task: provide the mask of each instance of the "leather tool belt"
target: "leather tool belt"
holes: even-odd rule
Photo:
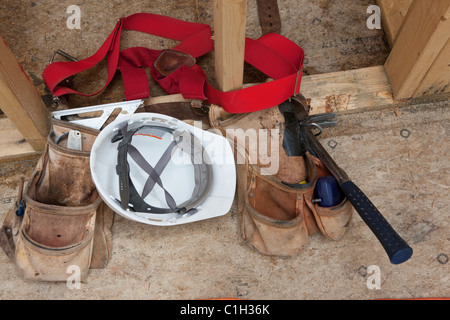
[[[74,266],[79,268],[80,281],[85,281],[91,268],[105,268],[110,258],[112,237],[111,228],[113,223],[114,213],[100,198],[92,181],[89,168],[90,150],[98,131],[57,120],[52,120],[52,129],[48,137],[45,151],[39,160],[23,193],[25,209],[23,214],[18,215],[19,210],[14,206],[8,211],[0,233],[0,245],[10,259],[16,266],[22,276],[27,279],[47,281],[67,281],[70,274],[67,267]],[[80,134],[81,150],[75,150],[67,147],[68,139],[67,133],[76,129]]]
[[[263,254],[281,256],[290,256],[298,254],[306,245],[309,236],[319,231],[327,238],[333,240],[339,240],[349,227],[353,211],[351,203],[345,198],[339,203],[331,207],[322,207],[313,201],[315,185],[320,177],[329,176],[329,172],[320,160],[312,155],[306,150],[298,155],[289,154],[283,146],[286,132],[286,121],[279,106],[250,113],[237,115],[228,113],[218,106],[211,106],[209,113],[212,126],[220,131],[229,138],[235,149],[238,175],[237,200],[242,238],[252,247]],[[245,131],[250,130],[266,130],[268,137],[258,137],[258,143],[275,145],[280,148],[268,149],[279,153],[278,165],[275,171],[272,163],[267,163],[267,159],[251,151],[256,147],[235,141],[246,141],[231,133],[236,132],[243,132],[238,129]]]

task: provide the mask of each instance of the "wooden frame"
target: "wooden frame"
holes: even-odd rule
[[[450,91],[450,70],[449,66],[450,58],[449,52],[450,22],[450,0],[413,0],[410,5],[396,35],[392,35],[393,46],[385,65],[386,72],[390,82],[395,99],[407,99],[423,95]]]
[[[369,109],[401,106],[409,99],[433,94],[450,92],[450,67],[449,63],[450,51],[450,0],[376,0],[381,10],[383,27],[391,47],[391,52],[385,64],[367,68],[307,76],[302,79],[301,90],[304,95],[311,99],[312,113],[335,112],[357,112]],[[7,46],[1,40],[0,45],[0,105],[8,118],[0,119],[0,162],[23,158],[38,154],[45,144],[48,124],[48,112],[32,84],[22,70]],[[244,47],[246,22],[246,0],[213,0],[213,6],[216,56],[215,67],[218,87],[224,91],[239,89],[243,84]]]
[[[376,3],[380,7],[381,13],[381,19],[383,24],[383,28],[388,41],[390,46],[392,47],[394,46],[396,37],[411,4],[413,0],[377,0]]]
[[[302,93],[312,100],[313,113],[360,110],[364,108],[396,105],[404,100],[430,94],[449,92],[450,70],[449,66],[450,50],[449,38],[450,32],[450,0],[376,0],[381,10],[384,29],[392,50],[384,66],[382,66],[303,77],[301,88]],[[233,90],[241,87],[243,72],[243,46],[245,34],[245,0],[214,0],[214,15],[216,58],[216,75],[219,87],[224,91]]]
[[[243,81],[246,20],[247,0],[213,0],[214,29],[215,57],[215,72],[217,84],[221,91],[229,91],[242,88]]]
[[[49,113],[43,101],[34,86],[21,67],[14,55],[0,35],[0,106],[7,119],[1,119],[0,135],[0,143],[1,151],[0,160],[12,160],[17,156],[34,154],[43,151],[45,146],[49,128]],[[14,126],[10,126],[9,120]]]

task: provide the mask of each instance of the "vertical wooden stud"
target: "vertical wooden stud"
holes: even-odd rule
[[[419,86],[414,93],[413,97],[417,97],[425,95],[437,94],[446,92],[450,92],[450,38],[436,59],[421,82]]]
[[[376,2],[379,7],[381,11],[381,17],[383,28],[390,46],[391,48],[394,46],[396,37],[404,19],[413,0],[377,0]]]
[[[14,55],[0,35],[0,108],[9,120],[13,123],[34,150],[38,151],[42,151],[45,146],[49,128],[50,118],[49,112],[34,86],[22,68]]]
[[[214,0],[213,3],[215,55],[215,73],[217,84],[220,90],[225,91],[236,90],[242,88],[243,83],[244,61],[246,23],[247,0]]]
[[[418,89],[448,41],[450,34],[450,0],[414,0],[409,8],[408,12],[399,30],[395,40],[395,44],[385,64],[386,72],[389,78],[393,93],[395,99],[406,99],[411,98]],[[422,86],[421,91],[427,90]],[[448,85],[448,78],[447,83],[442,85]]]

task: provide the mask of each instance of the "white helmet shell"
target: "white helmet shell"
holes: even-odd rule
[[[112,122],[100,132],[92,147],[90,159],[90,168],[93,181],[103,201],[114,211],[124,217],[140,223],[163,226],[173,226],[212,218],[224,215],[230,211],[234,198],[236,186],[236,171],[233,151],[227,139],[219,134],[201,129],[169,116],[153,113],[135,113]]]

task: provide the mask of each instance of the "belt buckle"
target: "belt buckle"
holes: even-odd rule
[[[296,76],[293,95],[294,96],[298,94],[299,93],[295,91],[297,91],[297,87],[299,80],[300,76],[301,77],[300,75],[302,74],[302,70],[298,70],[296,74]]]
[[[49,64],[53,63],[56,55],[60,55],[73,62],[79,61],[77,59],[63,51],[59,49],[54,51],[53,52],[49,60]],[[56,109],[68,109],[68,104],[66,100],[66,99],[55,96],[52,95],[52,100],[55,105],[56,105]],[[65,84],[69,87],[72,85],[74,76],[70,76],[64,80]]]

